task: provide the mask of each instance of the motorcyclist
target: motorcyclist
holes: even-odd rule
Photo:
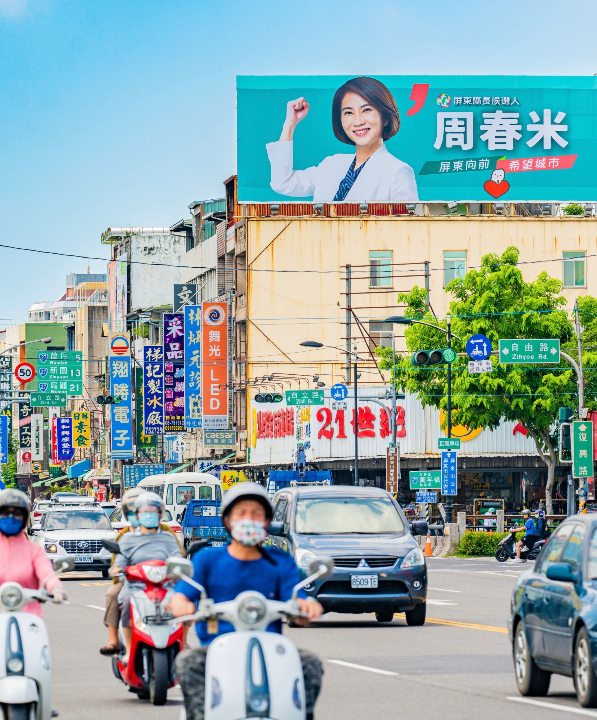
[[[276,548],[262,548],[272,517],[271,502],[263,486],[255,483],[243,482],[228,490],[222,502],[222,517],[224,525],[232,537],[230,544],[222,548],[207,548],[193,554],[194,579],[205,588],[207,595],[217,603],[234,599],[241,592],[251,590],[260,592],[269,599],[283,601],[291,599],[293,587],[299,582],[298,569],[291,555]],[[220,620],[216,633],[210,633],[206,623],[197,623],[196,628],[202,647],[181,652],[176,659],[177,676],[184,695],[187,720],[203,720],[205,699],[205,670],[208,645],[218,635],[233,631],[233,625]],[[323,671],[320,659],[305,650],[299,650],[301,658],[305,683],[307,720],[312,720],[315,703],[320,690]],[[169,604],[173,614],[179,616],[195,613],[195,602],[199,597],[199,592],[186,582],[180,580],[175,587],[176,592]],[[321,605],[300,590],[298,602],[301,611],[311,619],[317,619],[324,611]],[[269,625],[267,631],[281,633],[280,621]],[[307,619],[299,619],[296,624],[306,624]]]
[[[25,588],[38,589],[54,571],[52,564],[41,545],[29,541],[24,531],[29,519],[31,504],[27,495],[16,489],[5,489],[0,492],[0,584],[9,581],[17,582]],[[54,602],[59,603],[67,598],[58,576],[47,580],[45,587],[53,596]],[[24,605],[23,612],[29,612],[42,617],[43,613],[40,602],[32,602]]]
[[[545,515],[543,510],[538,510],[535,515],[536,519],[535,523],[537,530],[537,535],[542,539],[547,536],[547,524],[545,519]]]
[[[135,565],[148,560],[164,560],[172,556],[182,556],[180,545],[172,532],[162,531],[160,521],[164,512],[164,502],[158,494],[151,492],[141,492],[135,500],[134,513],[139,526],[132,531],[127,532],[119,542],[120,552],[116,557],[113,565],[109,572],[111,576],[115,577],[123,572],[127,566]],[[138,584],[125,581],[118,597],[121,618],[126,646],[125,665],[129,656],[132,639],[132,631],[130,625],[130,593]]]
[[[523,546],[526,546],[529,551],[533,549],[534,543],[540,539],[537,533],[536,525],[531,516],[531,510],[524,508],[522,512],[526,533],[524,537],[516,543],[516,558],[512,561],[515,563],[519,563],[526,562],[526,559],[521,559],[521,551]]]

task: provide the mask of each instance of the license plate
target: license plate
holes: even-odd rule
[[[351,588],[378,588],[378,575],[351,575]]]
[[[215,547],[221,547],[225,545],[224,541],[212,541],[212,546]]]
[[[93,556],[91,555],[75,555],[74,560],[75,563],[92,563],[93,561]]]

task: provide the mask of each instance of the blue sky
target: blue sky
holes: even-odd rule
[[[322,0],[295,2],[240,0],[0,0],[0,243],[107,257],[99,236],[109,226],[168,226],[187,214],[190,201],[222,195],[222,181],[235,172],[235,75],[240,74],[422,74],[597,74],[597,46],[594,41],[597,5],[593,0],[504,0],[488,4],[470,0],[362,1],[329,2]],[[88,262],[0,249],[0,326],[25,320],[28,307],[35,301],[56,299],[63,291],[67,272],[85,272]],[[105,272],[104,263],[91,261],[92,272]]]

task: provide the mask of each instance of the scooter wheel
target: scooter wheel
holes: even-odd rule
[[[167,700],[167,693],[170,674],[169,670],[168,655],[165,650],[154,648],[151,654],[151,660],[149,684],[150,701],[155,705],[164,705]]]
[[[495,554],[495,558],[500,562],[506,562],[509,558],[509,554],[505,548],[501,547],[502,548],[498,548]]]
[[[8,704],[4,705],[4,716],[6,720],[35,720],[36,716],[35,703],[28,703],[24,704]]]

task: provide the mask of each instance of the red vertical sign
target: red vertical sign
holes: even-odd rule
[[[52,464],[55,465],[61,464],[58,458],[57,426],[57,417],[52,417],[51,435],[52,457]]]
[[[226,386],[228,381],[227,305],[226,303],[203,303],[202,340],[201,344],[202,372],[201,376],[203,404],[203,429],[228,429],[228,390]]]

